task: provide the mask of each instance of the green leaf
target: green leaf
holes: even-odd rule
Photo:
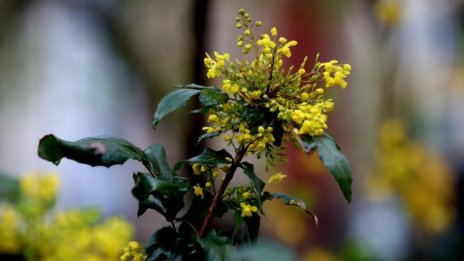
[[[209,88],[215,88],[212,86],[208,86],[210,87],[206,86],[200,85],[193,83],[189,84],[183,85],[177,85],[176,88],[187,89],[192,89],[201,90]]]
[[[221,133],[219,132],[213,132],[211,133],[207,133],[203,134],[200,136],[199,137],[197,141],[197,145],[202,141],[205,139],[209,139],[221,135]]]
[[[212,149],[208,148],[206,148],[201,154],[187,160],[178,162],[175,166],[174,168],[174,172],[177,172],[186,162],[190,162],[197,163],[202,165],[215,166],[218,164],[227,164],[231,163],[225,158],[228,158],[232,159],[232,157],[227,151],[223,149],[219,151],[216,151]]]
[[[258,214],[254,214],[250,217],[245,217],[244,220],[246,225],[246,229],[250,243],[256,243],[257,240],[259,235],[260,225],[260,217]]]
[[[152,236],[146,248],[147,258],[148,261],[169,260],[173,260],[181,254],[181,249],[179,244],[177,244],[178,240],[178,235],[175,229],[171,227],[163,227],[155,232]]]
[[[201,92],[200,90],[194,89],[178,89],[168,94],[162,99],[158,105],[155,113],[153,117],[153,121],[152,126],[154,130],[156,128],[160,120],[170,113],[180,108],[182,108],[191,97]]]
[[[352,192],[352,187],[351,189],[352,181],[351,170],[347,159],[345,155],[341,153],[340,148],[333,138],[329,134],[325,133],[322,136],[318,137],[303,136],[302,139],[305,151],[310,152],[316,149],[322,162],[329,170],[332,175],[335,179],[344,195],[345,199],[349,202],[351,202]]]
[[[254,171],[254,167],[251,163],[245,162],[241,164],[242,169],[244,170],[244,174],[248,176],[251,182],[252,187],[255,194],[255,197],[257,201],[260,212],[263,213],[262,210],[261,194],[265,184],[255,173]]]
[[[235,211],[233,215],[233,221],[236,228],[243,224],[244,220],[244,219],[241,215],[241,211]]]
[[[312,216],[316,225],[318,225],[318,219],[316,215],[307,209],[305,204],[301,199],[282,193],[273,193],[265,192],[263,196],[267,199],[272,199],[276,198],[281,200],[284,204],[291,206],[296,206],[304,210],[306,214],[308,214]]]
[[[245,121],[252,123],[263,122],[263,118],[264,120],[266,117],[266,113],[262,110],[257,108],[246,106],[245,108],[244,106],[243,117],[245,119],[247,120]]]
[[[115,137],[104,136],[84,138],[74,142],[67,141],[60,139],[53,135],[46,135],[40,140],[39,144],[38,153],[40,157],[57,165],[59,164],[62,158],[66,158],[74,160],[78,162],[94,166],[104,166],[108,167],[117,164],[122,164],[129,159],[133,159],[145,163],[147,160],[146,156],[142,150],[126,140]]]
[[[5,201],[13,203],[16,202],[20,195],[20,193],[19,180],[15,178],[10,177],[2,174],[0,174],[0,201]]]
[[[230,237],[226,235],[217,233],[214,229],[211,229],[209,233],[203,238],[199,240],[201,246],[205,252],[206,260],[211,261],[215,261],[230,260],[230,253],[232,250],[231,245],[232,241]]]
[[[144,173],[136,172],[133,176],[135,185],[131,192],[139,202],[138,216],[142,215],[147,209],[154,209],[164,216],[168,221],[172,221],[180,210],[184,207],[183,195],[187,192],[190,186],[184,178],[176,177],[171,180],[164,180],[156,179],[149,175]]]
[[[201,103],[202,107],[206,109],[217,106],[226,102],[229,98],[227,94],[223,92],[219,89],[215,87],[213,87],[209,88],[203,89],[199,97],[200,105]]]
[[[172,172],[172,170],[168,163],[166,159],[166,155],[164,147],[160,144],[154,144],[147,148],[144,152],[148,159],[150,168],[153,172],[159,174],[159,178],[165,180],[170,179],[173,177]]]

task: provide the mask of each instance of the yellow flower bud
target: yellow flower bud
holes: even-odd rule
[[[272,27],[271,31],[271,35],[274,36],[278,35],[277,34],[277,30],[276,27]]]
[[[310,95],[307,93],[305,92],[301,94],[301,98],[304,100],[305,100],[309,99]]]

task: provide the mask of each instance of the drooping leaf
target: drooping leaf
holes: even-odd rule
[[[15,178],[10,177],[1,173],[0,176],[0,201],[5,201],[13,203],[18,199],[20,195],[19,180]]]
[[[217,106],[226,102],[229,98],[227,94],[223,92],[219,89],[215,87],[211,87],[213,88],[209,88],[203,89],[199,97],[199,99],[201,106],[205,109],[209,109],[209,108]]]
[[[232,157],[227,151],[223,149],[219,151],[216,151],[212,149],[208,148],[206,148],[201,154],[184,161],[181,161],[176,164],[174,168],[174,172],[176,172],[187,162],[197,163],[203,165],[214,166],[218,164],[226,164],[231,162],[226,159],[227,158],[232,159]]]
[[[170,113],[185,106],[186,102],[193,96],[200,93],[202,91],[195,89],[178,89],[168,94],[162,99],[158,105],[155,113],[153,117],[153,121],[152,126],[154,130],[156,128],[160,120]]]
[[[152,236],[147,246],[146,245],[147,260],[150,261],[173,260],[177,257],[181,255],[181,247],[178,243],[179,240],[178,235],[175,229],[171,227],[163,227],[155,232]]]
[[[172,170],[168,163],[166,158],[166,154],[163,146],[159,144],[154,144],[147,148],[144,152],[148,158],[150,169],[151,167],[152,172],[157,173],[159,174],[159,178],[165,180],[170,179],[173,177],[172,172]]]
[[[351,170],[347,159],[345,155],[341,153],[340,148],[333,138],[325,132],[323,136],[317,137],[304,136],[302,139],[305,151],[309,152],[315,149],[317,149],[320,158],[322,162],[329,170],[332,175],[335,179],[344,195],[345,199],[349,202],[351,202],[352,191],[351,187],[352,181]]]
[[[150,175],[138,172],[133,175],[135,185],[131,192],[139,202],[139,209],[137,214],[140,216],[148,209],[154,209],[165,217],[168,221],[172,221],[180,210],[184,207],[183,195],[187,192],[190,186],[185,179],[178,177],[168,180],[155,179]]]
[[[259,210],[262,212],[262,208],[261,195],[263,189],[265,185],[265,183],[256,175],[254,171],[254,167],[251,163],[245,162],[241,164],[242,169],[244,170],[244,174],[248,176],[251,182],[252,187],[255,194],[255,197],[257,201]]]
[[[122,164],[129,159],[133,159],[141,162],[146,163],[147,159],[145,154],[142,150],[126,140],[115,137],[104,136],[84,138],[74,142],[62,140],[53,135],[46,135],[39,141],[38,153],[40,157],[57,165],[59,164],[62,158],[66,158],[74,160],[78,162],[94,166],[104,166],[108,167],[117,164]]]
[[[312,216],[316,225],[318,225],[318,220],[317,216],[306,208],[306,204],[300,199],[283,193],[274,193],[264,192],[263,198],[268,199],[272,199],[276,198],[281,200],[284,204],[291,206],[296,206],[304,210],[306,214],[308,214]]]

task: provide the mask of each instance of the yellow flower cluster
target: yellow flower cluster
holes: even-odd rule
[[[323,75],[323,80],[324,78],[326,84],[324,85],[327,87],[332,87],[337,85],[341,87],[342,89],[346,88],[348,84],[347,83],[344,79],[345,78],[350,75],[351,71],[351,67],[349,64],[339,65],[337,60],[331,60],[331,61],[324,63],[320,63],[319,67],[323,67],[324,70]]]
[[[138,242],[134,241],[130,241],[127,246],[123,249],[124,253],[123,254],[120,258],[121,261],[131,261],[129,260],[138,261],[142,261],[147,260],[147,256],[145,252],[145,250]]]
[[[20,187],[23,194],[29,197],[49,202],[54,200],[59,186],[59,181],[57,173],[47,173],[44,175],[38,172],[29,172],[24,175],[20,182]]]
[[[194,195],[199,197],[204,198],[205,188],[207,192],[211,189],[214,189],[213,184],[214,186],[215,179],[222,173],[227,173],[227,172],[229,168],[228,164],[222,164],[212,167],[211,167],[207,165],[202,165],[197,163],[193,163],[191,166],[192,170],[195,175],[204,175],[206,179],[205,183],[203,187],[199,184],[198,183],[194,186],[193,187],[194,191]],[[227,161],[231,163],[233,159],[229,158],[226,158]]]
[[[0,205],[0,253],[11,254],[19,253],[22,245],[22,241],[20,232],[22,224],[22,220],[20,215],[12,206],[4,204],[5,205]]]
[[[439,232],[448,228],[452,221],[455,214],[452,206],[452,202],[455,195],[450,171],[444,161],[437,155],[429,151],[422,144],[409,140],[404,130],[403,123],[397,119],[393,119],[384,123],[381,130],[377,154],[373,170],[373,175],[368,179],[367,186],[371,196],[375,198],[382,198],[391,194],[399,196],[403,202],[407,212],[418,226],[420,228],[427,232]]]
[[[117,260],[121,254],[123,248],[133,235],[133,228],[131,224],[121,218],[113,217],[101,221],[101,214],[95,209],[79,209],[64,211],[56,211],[52,214],[53,203],[56,199],[56,193],[58,189],[59,179],[55,173],[39,173],[35,172],[25,175],[20,181],[20,196],[14,203],[1,203],[0,208],[0,253],[15,254],[21,254],[28,260],[49,261],[68,260],[72,261],[83,260],[93,261],[100,260]]]
[[[207,76],[209,78],[214,78],[220,76],[221,70],[225,68],[226,62],[229,62],[230,58],[230,54],[226,53],[222,55],[215,51],[214,54],[216,60],[214,60],[207,54],[206,53],[207,57],[203,60],[208,69]]]
[[[324,88],[338,86],[343,89],[347,87],[346,77],[351,74],[351,66],[347,64],[339,64],[336,60],[320,63],[317,56],[314,66],[308,70],[306,64],[308,58],[304,59],[300,66],[296,69],[292,66],[285,68],[283,59],[292,56],[291,48],[297,45],[296,41],[280,37],[276,28],[272,27],[269,33],[263,33],[258,36],[254,34],[253,29],[262,25],[260,21],[254,23],[249,14],[240,9],[239,15],[236,19],[236,27],[244,31],[237,39],[237,45],[246,54],[254,54],[254,60],[232,60],[228,53],[220,54],[216,51],[212,57],[207,53],[204,62],[208,70],[207,74],[208,78],[222,77],[222,84],[221,89],[230,96],[228,101],[209,110],[208,125],[202,129],[210,134],[222,134],[225,141],[236,148],[247,148],[249,152],[255,154],[260,158],[263,153],[268,158],[273,157],[273,151],[279,147],[284,132],[297,136],[303,135],[318,136],[322,135],[327,128],[327,113],[333,109],[334,105],[333,100],[324,98]]]
[[[241,215],[241,217],[251,217],[252,215],[252,213],[256,213],[258,210],[256,206],[253,206],[242,202],[241,204],[240,202],[240,206],[242,210]]]

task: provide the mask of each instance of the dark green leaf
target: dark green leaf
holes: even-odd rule
[[[211,229],[209,233],[203,238],[199,240],[200,243],[205,253],[206,260],[210,261],[214,261],[231,260],[229,254],[232,250],[230,245],[232,241],[230,237],[226,235],[217,233],[214,229]]]
[[[199,100],[202,107],[206,109],[217,106],[226,102],[229,98],[227,94],[223,92],[219,89],[214,87],[210,88],[203,89],[199,97]]]
[[[233,218],[234,224],[236,228],[243,224],[244,220],[244,219],[241,215],[240,211],[235,211],[233,215]]]
[[[278,147],[280,147],[282,143],[284,132],[285,134],[284,128],[283,130],[282,125],[279,121],[278,123],[273,125],[274,126],[273,131],[272,133],[275,138],[275,140],[273,144]]]
[[[254,167],[251,163],[245,162],[241,164],[241,166],[244,170],[244,174],[248,176],[251,182],[252,187],[255,194],[255,197],[257,201],[259,210],[260,210],[262,214],[262,211],[261,194],[265,184],[255,173],[254,171]]]
[[[190,187],[186,180],[179,177],[176,177],[171,180],[164,180],[156,179],[149,175],[144,173],[136,172],[133,176],[135,185],[131,192],[139,202],[138,216],[142,215],[149,208],[157,211],[163,215],[168,221],[172,221],[180,210],[184,207],[183,195],[187,192]]]
[[[246,225],[246,229],[250,243],[256,243],[257,240],[259,235],[260,223],[260,217],[258,214],[254,214],[250,217],[248,217],[244,218],[245,223]]]
[[[194,89],[201,90],[209,88],[215,88],[211,86],[210,87],[196,84],[194,83],[190,83],[192,84],[180,85],[176,86],[176,88],[189,89]]]
[[[53,135],[47,135],[42,138],[39,143],[38,153],[40,157],[53,163],[57,166],[63,157],[68,158],[78,162],[94,166],[104,166],[108,167],[117,164],[121,164],[130,159],[146,162],[147,158],[143,151],[131,143],[121,138],[105,136],[93,137],[86,138],[73,142],[62,140]]]
[[[160,120],[170,113],[184,106],[189,99],[193,96],[201,92],[200,90],[194,89],[178,89],[166,95],[160,102],[157,107],[157,109],[153,117],[153,121],[152,126],[155,130]]]
[[[263,110],[251,107],[245,107],[243,113],[243,118],[246,119],[247,122],[253,123],[262,122],[263,120],[266,116],[265,112]]]
[[[171,227],[163,227],[155,232],[150,239],[149,243],[146,247],[147,259],[149,261],[173,260],[177,257],[181,255],[181,247],[178,243],[178,235],[175,229]]]
[[[170,179],[173,177],[171,168],[170,167],[166,159],[166,154],[163,146],[159,144],[154,144],[147,148],[144,152],[148,159],[150,168],[153,172],[159,174],[159,178],[165,180]]]
[[[197,145],[202,141],[205,139],[209,139],[220,135],[222,133],[218,132],[213,132],[211,133],[207,133],[203,134],[200,136],[199,137],[197,141]]]
[[[19,198],[20,192],[19,184],[19,180],[2,174],[0,174],[0,201],[6,201],[14,203]]]
[[[279,199],[285,204],[291,206],[296,206],[302,209],[308,214],[312,216],[316,225],[318,224],[318,219],[316,215],[307,209],[305,204],[301,199],[294,197],[291,196],[287,194],[279,193],[268,193],[266,192],[269,197],[267,198],[271,199],[275,198]]]
[[[208,165],[213,166],[219,164],[227,164],[231,162],[226,159],[227,158],[232,159],[232,157],[227,151],[223,149],[219,151],[216,151],[212,149],[208,148],[207,148],[199,155],[194,157],[187,160],[189,162],[194,162],[203,165]]]
[[[322,162],[329,170],[332,175],[335,179],[343,193],[347,201],[351,202],[352,191],[351,187],[352,181],[351,170],[347,159],[344,154],[342,154],[338,145],[332,137],[325,132],[323,136],[317,137],[304,136],[302,139],[304,146],[305,151],[309,152],[315,149],[317,149],[320,158]]]
[[[177,163],[174,168],[174,172],[177,172],[186,162],[190,162],[197,163],[203,165],[214,166],[218,164],[227,164],[231,162],[226,159],[226,158],[230,158],[231,159],[232,157],[227,151],[223,149],[219,151],[216,151],[209,148],[206,148],[201,154],[187,160],[183,161]]]

